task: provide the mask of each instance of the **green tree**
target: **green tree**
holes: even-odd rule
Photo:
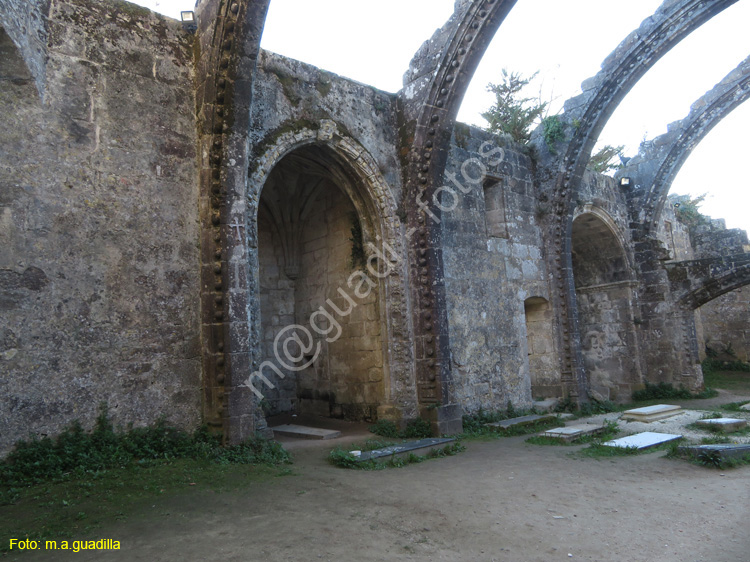
[[[622,168],[622,164],[616,161],[612,162],[615,158],[619,158],[622,154],[624,149],[624,145],[616,146],[606,145],[591,156],[588,166],[589,169],[599,173],[604,173]]]
[[[527,143],[530,138],[532,126],[543,114],[547,106],[547,102],[542,102],[537,99],[521,97],[521,92],[539,72],[526,79],[520,73],[512,72],[502,69],[502,82],[497,84],[489,83],[486,89],[495,95],[495,104],[481,116],[489,123],[487,128],[490,132],[508,134],[516,141],[522,143]]]
[[[688,197],[680,199],[674,206],[677,219],[691,229],[703,224],[707,224],[709,220],[707,216],[702,214],[699,209],[708,194],[705,193],[694,198]]]

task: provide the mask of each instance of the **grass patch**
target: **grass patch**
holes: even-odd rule
[[[153,513],[153,504],[158,508],[165,499],[182,494],[189,496],[206,490],[225,491],[239,489],[280,476],[289,475],[288,469],[263,465],[223,465],[204,460],[188,459],[177,459],[168,461],[155,461],[142,465],[100,471],[76,478],[10,489],[6,488],[0,513],[0,526],[5,532],[5,538],[29,538],[34,540],[79,539],[89,536],[97,529],[114,521],[125,520],[148,509]],[[0,545],[0,552],[6,552],[9,546],[7,540]]]
[[[610,401],[592,401],[579,404],[568,396],[567,398],[559,402],[555,408],[555,412],[561,413],[565,412],[574,414],[577,418],[586,417],[615,412],[624,409],[622,405],[616,404]]]
[[[718,407],[722,410],[732,412],[745,412],[747,411],[740,408],[749,402],[745,401],[741,401],[739,402],[735,402],[724,404]]]
[[[346,450],[338,447],[329,453],[328,459],[331,464],[343,468],[366,470],[379,470],[387,468],[398,468],[413,464],[420,463],[430,459],[452,456],[466,449],[458,440],[443,447],[434,448],[426,455],[417,455],[411,452],[405,457],[397,457],[393,455],[386,460],[374,460],[358,462],[357,458],[348,451],[353,450],[360,450],[365,451],[377,449],[395,444],[382,442],[381,446],[371,446],[372,440],[360,445],[352,444]]]
[[[718,388],[740,394],[746,394],[750,395],[750,373],[742,371],[708,370],[704,367],[704,382],[707,387]]]
[[[218,436],[212,434],[204,427],[191,434],[170,426],[162,419],[152,426],[119,432],[115,430],[108,416],[106,407],[102,406],[93,431],[85,432],[77,420],[55,439],[45,438],[19,441],[9,455],[0,465],[0,481],[3,486],[24,486],[73,478],[84,478],[93,473],[108,469],[147,465],[152,462],[188,458],[200,459],[222,464],[280,464],[289,462],[289,456],[279,443],[258,438],[249,440],[236,446],[222,447]]]
[[[234,447],[222,447],[219,438],[202,429],[190,434],[169,426],[163,420],[150,427],[115,431],[103,406],[93,432],[85,432],[79,423],[74,423],[55,439],[44,438],[18,442],[7,458],[0,465],[0,527],[8,531],[8,536],[41,540],[77,536],[88,533],[108,521],[124,518],[135,509],[164,495],[207,487],[238,486],[277,475],[289,475],[289,470],[279,472],[279,465],[291,463],[288,453],[277,443],[255,438]],[[8,544],[1,544],[0,551],[7,550]]]

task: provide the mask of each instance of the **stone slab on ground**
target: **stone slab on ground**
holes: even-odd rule
[[[557,416],[553,414],[543,414],[541,415],[530,415],[522,416],[485,424],[485,427],[489,427],[498,430],[504,431],[516,427],[520,427],[543,421],[555,420]]]
[[[567,442],[571,442],[583,437],[600,434],[605,430],[605,426],[593,424],[581,424],[579,425],[575,425],[551,429],[540,433],[540,436],[555,438]]]
[[[740,458],[750,456],[750,444],[708,444],[704,445],[680,446],[677,451],[684,456],[696,458],[705,454],[717,454],[722,458]]]
[[[642,422],[646,423],[670,417],[682,413],[682,407],[674,405],[659,404],[645,407],[628,410],[623,412],[622,419]]]
[[[740,405],[740,409],[746,411],[750,411],[750,403],[746,404],[745,404],[741,406]]]
[[[291,424],[286,424],[270,428],[276,433],[286,436],[310,439],[333,439],[341,436],[341,432],[336,430],[332,430]]]
[[[603,443],[604,446],[627,448],[635,448],[642,450],[680,439],[683,437],[681,435],[650,432],[643,432]]]
[[[727,433],[737,431],[747,427],[747,421],[743,419],[731,418],[716,418],[712,419],[707,419],[697,420],[695,424],[711,430]]]
[[[401,457],[410,454],[423,455],[434,449],[440,448],[456,440],[453,438],[428,438],[404,443],[370,451],[362,452],[360,456],[356,459],[359,462],[374,460],[386,457]]]

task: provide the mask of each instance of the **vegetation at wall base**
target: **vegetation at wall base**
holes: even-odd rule
[[[35,540],[84,538],[102,525],[160,507],[163,499],[176,494],[199,494],[208,489],[218,491],[241,488],[276,477],[292,475],[289,455],[278,443],[257,438],[232,447],[222,447],[219,438],[202,428],[191,434],[171,427],[163,420],[150,427],[115,431],[103,406],[94,430],[86,433],[79,423],[74,423],[55,439],[46,438],[20,442],[0,466],[0,525],[9,536]],[[8,551],[8,541],[0,545],[0,552]]]
[[[580,404],[571,397],[568,397],[558,402],[555,408],[555,412],[560,413],[571,413],[579,417],[586,417],[614,412],[622,408],[609,400],[601,401],[592,400]]]
[[[211,434],[204,426],[191,434],[168,425],[164,419],[149,427],[133,428],[120,432],[116,431],[108,415],[106,406],[102,405],[93,431],[87,433],[77,420],[54,439],[48,438],[25,440],[19,441],[5,460],[0,463],[0,481],[3,486],[27,486],[44,482],[80,477],[106,470],[134,466],[147,466],[160,462],[184,458],[200,459],[220,464],[259,464],[276,465],[290,462],[290,457],[280,444],[260,438],[255,438],[231,447],[223,447],[218,436]]]
[[[399,430],[395,422],[388,420],[379,420],[373,425],[369,427],[370,432],[383,437],[397,439],[419,439],[428,438],[432,436],[430,423],[418,417],[417,419],[409,421],[403,430]]]
[[[718,395],[718,391],[708,388],[698,393],[692,393],[684,387],[676,388],[670,383],[662,382],[654,384],[646,382],[644,389],[632,392],[632,400],[637,402],[650,400],[675,399],[699,399],[712,398]]]
[[[487,424],[537,413],[535,409],[516,409],[509,401],[507,410],[487,411],[480,408],[476,413],[463,416],[463,430],[461,439],[509,437],[539,432],[560,424],[559,420],[553,419],[546,421],[541,421],[521,426],[514,427],[499,431],[495,428],[486,426]]]

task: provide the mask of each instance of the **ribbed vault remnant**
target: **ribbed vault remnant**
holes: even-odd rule
[[[714,258],[671,263],[666,266],[673,292],[677,295],[677,302],[692,309],[696,309],[709,302],[727,293],[750,284],[750,253],[745,253],[732,256],[723,256]]]
[[[639,154],[628,162],[628,165],[617,173],[616,177],[630,177],[634,190],[629,194],[634,217],[642,226],[646,233],[654,233],[665,202],[672,184],[682,166],[702,139],[723,119],[750,97],[750,56],[744,60],[712,89],[694,103],[688,116],[682,120],[669,125],[668,132],[644,144]]]

